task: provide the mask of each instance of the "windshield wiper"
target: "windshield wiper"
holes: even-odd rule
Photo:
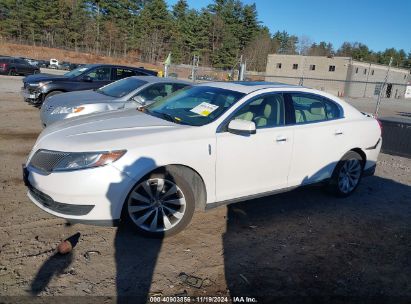
[[[163,116],[162,117],[168,121],[170,121],[175,123],[179,123],[182,122],[178,120],[171,115],[170,114],[154,111],[155,114],[159,114]]]

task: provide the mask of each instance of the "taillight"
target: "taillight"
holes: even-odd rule
[[[5,70],[6,70],[7,66],[7,64],[5,63],[0,63],[0,69]]]
[[[382,122],[380,120],[376,119],[379,125],[381,133],[382,135],[382,128],[383,130]]]

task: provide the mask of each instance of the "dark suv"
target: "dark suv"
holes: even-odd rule
[[[142,68],[112,65],[92,64],[79,67],[63,75],[54,75],[42,74],[29,76],[24,78],[22,91],[25,101],[38,105],[41,105],[46,98],[53,95],[65,92],[95,89],[99,88],[114,81],[127,77],[134,76],[157,76],[157,72]]]
[[[35,74],[40,72],[39,68],[30,64],[25,60],[21,58],[10,57],[6,56],[0,56],[0,74],[7,75],[26,75]]]

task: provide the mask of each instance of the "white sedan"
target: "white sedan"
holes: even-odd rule
[[[114,224],[120,220],[127,221],[140,232],[157,237],[174,234],[182,230],[191,220],[194,210],[203,210],[220,205],[286,191],[296,187],[322,182],[338,196],[347,197],[358,187],[362,176],[373,175],[381,145],[381,130],[377,120],[360,112],[345,102],[329,94],[302,87],[271,83],[217,82],[202,84],[185,89],[163,100],[154,103],[143,110],[124,110],[89,115],[55,123],[42,132],[32,150],[23,171],[29,197],[37,206],[54,215],[73,221]]]

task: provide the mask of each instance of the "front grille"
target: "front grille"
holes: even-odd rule
[[[38,150],[31,159],[29,165],[30,166],[40,170],[46,173],[50,173],[56,166],[59,162],[69,155],[69,153],[55,151],[43,150]]]

